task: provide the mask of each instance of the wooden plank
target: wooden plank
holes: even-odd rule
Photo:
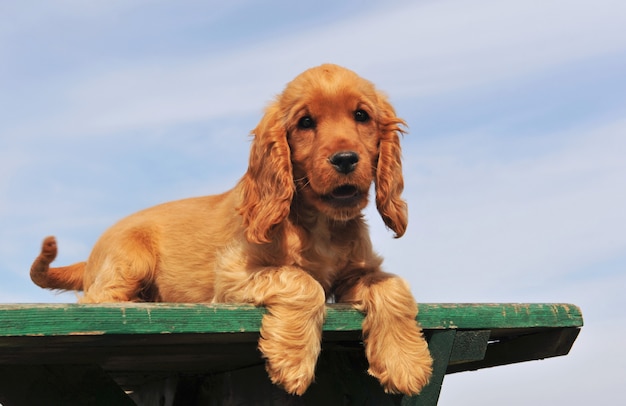
[[[5,393],[15,396],[34,396],[31,390],[11,383],[23,381],[30,382],[54,382],[43,386],[53,399],[63,399],[63,393],[54,393],[54,387],[71,388],[72,377],[83,368],[95,367],[100,373],[91,373],[95,381],[101,379],[102,393],[115,397],[124,392],[111,383],[113,378],[124,389],[137,390],[133,398],[152,405],[157,398],[175,404],[189,403],[189,399],[229,392],[244,393],[253,375],[262,393],[267,390],[271,400],[285,394],[269,383],[256,343],[265,309],[247,305],[222,304],[118,303],[103,305],[0,305],[0,380],[4,381],[0,389],[0,404]],[[302,399],[309,399],[308,404],[367,403],[397,405],[436,405],[445,373],[450,373],[566,354],[570,349],[583,322],[579,307],[567,304],[420,304],[418,320],[425,329],[435,361],[435,373],[431,383],[419,397],[386,396],[377,381],[365,373],[367,366],[361,342],[362,314],[346,305],[329,305],[324,330],[323,352],[318,365],[318,380]],[[212,394],[204,393],[208,386]]]
[[[134,303],[118,303],[114,304],[83,305],[79,304],[45,305],[0,305],[0,336],[43,336],[66,335],[140,334],[213,333],[258,332],[265,309],[248,305],[212,305],[190,304]]]
[[[418,318],[423,327],[429,329],[501,329],[524,328],[555,327],[582,327],[583,323],[581,309],[571,304],[532,304],[501,303],[497,304],[419,304],[420,313]]]
[[[559,356],[567,355],[579,333],[580,329],[576,328],[558,328],[541,330],[536,332],[523,334],[519,336],[503,337],[502,339],[489,343],[484,359],[458,364],[452,364],[448,366],[447,373],[455,373],[516,363],[542,359]]]
[[[449,361],[449,365],[479,361],[484,359],[486,353],[491,332],[490,330],[471,330],[469,331],[457,331]]]
[[[209,304],[118,303],[116,304],[94,305],[67,304],[63,305],[0,305],[0,337],[74,335],[139,334],[227,333],[258,332],[265,309],[247,305]],[[491,329],[557,327],[582,327],[582,314],[577,306],[566,304],[420,304],[419,322],[426,329]],[[360,331],[363,315],[346,305],[329,305],[324,331]]]

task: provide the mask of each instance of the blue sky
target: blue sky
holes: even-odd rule
[[[626,9],[624,1],[421,1],[269,2],[129,1],[86,2],[82,1],[5,2],[0,7],[0,292],[0,302],[75,302],[75,295],[43,291],[31,283],[27,272],[44,236],[57,235],[60,252],[56,263],[65,264],[85,259],[98,236],[117,220],[144,207],[180,198],[221,192],[232,187],[246,169],[250,130],[256,125],[266,104],[299,72],[323,62],[334,62],[353,69],[385,91],[410,128],[403,141],[406,191],[410,212],[409,230],[402,239],[394,240],[373,209],[367,209],[375,247],[385,258],[385,268],[408,279],[419,302],[572,302],[582,307],[586,325],[568,357],[447,376],[440,404],[606,404],[621,397],[626,353],[618,338],[626,334],[623,291],[626,283]]]

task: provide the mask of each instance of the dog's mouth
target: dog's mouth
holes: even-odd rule
[[[347,184],[340,186],[334,189],[328,194],[322,196],[323,200],[333,204],[340,205],[344,206],[353,204],[360,200],[361,194],[359,190],[356,186]]]

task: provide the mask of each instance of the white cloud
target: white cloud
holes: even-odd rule
[[[307,67],[329,61],[347,65],[378,83],[396,98],[411,96],[423,98],[444,92],[458,91],[478,85],[492,85],[498,81],[536,73],[541,70],[626,49],[626,37],[619,34],[625,20],[626,2],[589,3],[585,2],[528,2],[505,3],[486,0],[480,3],[468,3],[455,1],[403,3],[395,8],[391,2],[385,9],[375,9],[369,14],[358,14],[352,19],[294,34],[279,40],[271,39],[221,54],[182,56],[156,63],[152,60],[129,60],[124,64],[116,63],[116,70],[70,81],[61,102],[66,104],[66,111],[44,123],[36,123],[23,129],[21,133],[41,133],[44,127],[57,129],[60,136],[100,133],[256,112],[294,76]]]
[[[375,49],[384,49],[393,59],[394,65],[412,72],[415,80],[406,82],[406,76],[393,73],[393,77],[405,79],[402,83],[397,82],[397,91],[414,92],[424,95],[446,91],[457,91],[463,87],[497,83],[501,80],[532,74],[544,69],[551,69],[563,64],[624,50],[626,46],[626,38],[619,34],[626,20],[626,6],[623,2],[611,1],[592,4],[584,1],[549,1],[503,2],[487,0],[469,3],[452,1],[442,2],[414,3],[410,9],[400,10],[392,16],[388,16],[394,23]],[[398,38],[386,46],[381,43],[390,38]]]

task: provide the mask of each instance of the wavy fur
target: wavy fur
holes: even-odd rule
[[[130,301],[199,302],[244,302],[266,307],[259,343],[270,379],[290,393],[302,394],[314,379],[327,298],[334,296],[336,301],[350,303],[366,314],[363,329],[370,373],[378,378],[387,392],[417,394],[428,381],[433,364],[416,318],[417,306],[404,280],[381,271],[381,258],[374,253],[362,213],[372,184],[376,187],[376,205],[385,224],[400,238],[407,227],[407,207],[401,196],[403,188],[400,141],[403,123],[387,100],[373,85],[345,68],[328,64],[307,70],[293,80],[268,108],[253,134],[248,170],[237,185],[223,194],[170,202],[135,213],[109,228],[96,243],[87,261],[64,267],[49,267],[57,252],[55,237],[48,237],[30,270],[33,281],[44,288],[84,290],[83,303]]]

